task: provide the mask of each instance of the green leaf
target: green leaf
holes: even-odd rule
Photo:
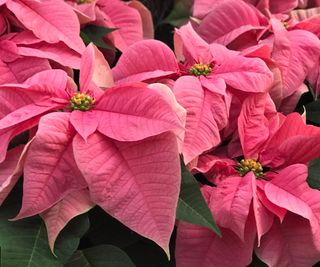
[[[74,218],[73,218],[61,232],[58,237],[55,244],[55,253],[59,260],[64,263],[68,261],[68,260],[77,249],[79,245],[81,237],[87,232],[90,226],[89,218],[87,214],[83,214]]]
[[[313,102],[312,102],[306,105],[306,110],[307,120],[308,120],[316,124],[320,125],[320,100],[318,100]]]
[[[177,1],[176,1],[174,6],[172,10],[168,16],[164,19],[163,23],[167,23],[172,25],[176,27],[179,27],[188,22],[189,19],[191,15],[191,10],[189,7],[188,3],[187,3],[183,0],[179,0]]]
[[[0,240],[1,254],[0,267],[13,267],[11,266],[19,267],[37,267],[41,266],[52,267],[59,267],[64,265],[51,253],[48,244],[47,235],[44,223],[42,221],[38,216],[14,222],[8,221],[8,219],[13,217],[12,210],[17,210],[15,205],[6,205],[0,209]]]
[[[205,201],[200,191],[199,185],[191,173],[187,169],[182,160],[181,161],[181,173],[182,177],[181,188],[176,215],[177,219],[185,221],[190,223],[199,225],[204,226],[213,230],[217,234],[221,237],[221,233],[212,216],[212,214]]]
[[[307,181],[310,187],[316,189],[320,190],[320,158],[319,158],[310,162],[308,168],[308,176]]]
[[[13,192],[0,209],[0,243],[1,253],[0,266],[3,267],[43,267],[62,267],[64,262],[67,261],[78,247],[80,236],[84,234],[88,227],[88,219],[85,215],[74,220],[63,230],[56,243],[56,253],[58,257],[53,256],[48,244],[47,233],[45,226],[41,218],[37,216],[16,221],[8,221],[8,219],[13,218],[18,212],[20,208],[20,192]]]
[[[68,263],[63,266],[68,267],[124,267],[133,267],[135,266],[129,257],[120,249],[114,246],[108,245],[100,245],[95,247],[94,247],[76,251]]]
[[[115,51],[113,47],[108,45],[104,42],[103,37],[108,34],[118,29],[116,28],[107,28],[100,26],[93,25],[89,25],[81,29],[80,35],[83,40],[85,44],[90,44],[88,43],[93,42],[96,46],[102,48],[106,48]]]

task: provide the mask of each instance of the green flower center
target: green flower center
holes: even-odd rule
[[[257,178],[263,178],[264,174],[262,165],[257,161],[256,160],[248,159],[243,159],[239,162],[238,163],[236,169],[238,171],[239,175],[243,177],[244,176],[249,172],[253,172]]]
[[[212,68],[211,68],[210,64],[196,63],[189,69],[189,73],[192,75],[197,76],[202,76],[200,75],[206,76],[212,72]]]
[[[93,2],[95,0],[76,0],[76,3],[79,4],[86,4],[87,3],[88,4]]]
[[[94,99],[90,96],[84,93],[78,92],[79,93],[75,93],[75,94],[70,100],[70,106],[72,110],[76,110],[87,111],[91,109],[94,103]]]
[[[288,29],[289,25],[289,23],[283,20],[279,21],[281,22],[284,27],[284,28]]]

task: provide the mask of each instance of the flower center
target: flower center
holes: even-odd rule
[[[86,4],[87,3],[88,4],[93,2],[95,0],[76,0],[74,1],[78,4]]]
[[[76,110],[87,111],[91,109],[94,103],[94,99],[88,95],[84,93],[78,92],[79,93],[75,93],[73,97],[70,100],[70,106],[72,110]]]
[[[283,20],[281,20],[281,22],[284,27],[284,28],[288,29],[289,25],[289,23]]]
[[[189,72],[191,75],[200,76],[202,75],[205,76],[211,73],[212,72],[212,68],[211,68],[210,64],[196,63],[189,69]]]
[[[248,159],[243,159],[239,162],[238,163],[236,169],[238,172],[240,176],[245,176],[247,173],[252,171],[258,179],[259,178],[263,178],[264,174],[262,165],[257,161],[256,160]]]

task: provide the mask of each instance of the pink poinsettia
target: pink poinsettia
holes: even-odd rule
[[[245,0],[237,2],[245,2],[251,5],[256,7],[260,11],[266,13],[271,12],[272,14],[285,13],[289,12],[298,6],[298,0]],[[203,19],[209,13],[218,5],[229,1],[215,0],[194,0],[193,14],[196,18]]]
[[[185,110],[177,103],[168,87],[158,84],[133,83],[114,87],[110,69],[103,56],[93,45],[89,45],[82,56],[80,76],[80,92],[62,70],[53,70],[41,72],[27,80],[23,85],[4,85],[0,89],[5,104],[2,108],[7,111],[0,121],[0,135],[4,150],[1,155],[5,158],[7,143],[19,133],[39,124],[37,133],[28,150],[24,166],[24,188],[22,207],[16,219],[22,218],[45,212],[55,204],[88,187],[91,201],[100,206],[107,212],[138,233],[155,241],[168,253],[169,238],[173,229],[180,184],[179,152],[177,138],[183,139]],[[46,220],[48,226],[50,243],[52,248],[56,236],[66,222],[62,223],[59,218],[54,218],[59,221],[59,226],[51,228],[51,223]],[[16,104],[16,110],[11,109],[12,102]],[[80,206],[74,214],[83,210]],[[67,220],[71,218],[57,214]]]
[[[74,9],[77,14],[81,24],[92,24],[109,28],[118,29],[105,36],[105,40],[112,43],[117,48],[122,51],[132,44],[145,38],[153,38],[153,25],[151,13],[143,4],[135,0],[127,3],[120,0],[110,0],[106,1],[102,0],[87,0],[81,1],[69,0],[68,2]]]
[[[2,54],[1,60],[8,61],[18,58],[29,57],[31,56],[40,58],[51,59],[63,65],[79,69],[81,54],[84,50],[85,46],[80,36],[80,24],[71,7],[63,1],[56,1],[48,0],[44,1],[28,0],[7,0],[2,2],[2,9],[0,13],[2,24],[1,36],[0,38]]]
[[[217,187],[203,186],[202,191],[219,226],[227,229],[225,237],[219,238],[212,234],[208,235],[207,229],[194,226],[184,223],[179,223],[176,252],[178,266],[192,266],[206,262],[208,266],[214,266],[218,258],[227,258],[231,261],[225,266],[234,266],[241,262],[240,266],[248,265],[251,261],[252,253],[254,249],[259,257],[270,266],[284,266],[293,265],[300,261],[301,266],[310,266],[320,260],[320,248],[318,242],[320,222],[319,212],[320,192],[309,187],[306,181],[307,175],[307,163],[311,160],[320,156],[320,146],[318,140],[320,136],[320,128],[306,125],[303,119],[298,113],[293,113],[285,117],[274,112],[266,113],[266,94],[257,94],[248,97],[244,103],[238,121],[238,131],[242,152],[242,160],[213,157],[208,156],[204,159],[199,169],[207,172],[207,176]],[[190,246],[202,248],[190,254]],[[214,254],[217,249],[220,255],[214,259],[210,254]],[[243,246],[248,246],[243,250],[236,249]],[[231,253],[235,258],[225,257]],[[183,257],[188,257],[189,261],[185,261]],[[223,163],[228,166],[222,168]],[[257,237],[256,243],[252,241]]]
[[[251,5],[244,2],[245,1],[230,0],[225,1],[217,1],[217,3],[213,4],[208,1],[204,7],[201,13],[205,12],[206,16],[200,21],[199,25],[196,25],[196,29],[199,34],[203,38],[209,43],[217,43],[225,45],[229,45],[229,47],[239,47],[239,45],[247,47],[256,43],[259,36],[265,31],[268,26],[268,19],[257,9]],[[197,6],[198,1],[195,1],[195,6]],[[198,9],[194,9],[195,12]]]
[[[270,56],[263,58],[261,54],[255,53],[255,57],[261,57],[268,65],[275,75],[274,83],[270,90],[279,111],[287,113],[293,111],[302,93],[307,92],[307,87],[303,84],[304,80],[308,77],[312,84],[316,85],[318,74],[317,67],[314,67],[318,60],[319,54],[320,43],[318,39],[314,34],[318,34],[319,28],[318,18],[311,15],[315,13],[309,12],[310,19],[305,19],[301,21],[288,20],[288,16],[264,16],[256,9],[252,6],[241,1],[228,0],[220,2],[214,6],[214,10],[207,15],[196,28],[197,32],[209,43],[213,42],[221,43],[237,50],[253,50],[255,46],[268,45]],[[300,14],[301,19],[308,16],[297,11],[296,13],[292,12],[296,17]],[[221,21],[224,21],[223,26],[219,26]],[[234,14],[229,16],[225,16],[225,14]]]
[[[302,93],[308,90],[303,83],[306,78],[311,75],[319,58],[320,52],[320,41],[315,35],[308,31],[297,29],[288,30],[283,27],[283,24],[276,19],[272,18],[270,21],[273,29],[274,35],[260,42],[267,44],[272,52],[271,57],[281,72],[282,88],[281,87],[282,94],[281,98],[274,98],[274,100],[278,106],[280,102],[283,107],[279,109],[285,111],[285,108],[291,112],[295,107]]]
[[[115,81],[120,84],[129,81],[150,81],[166,77],[177,79],[171,86],[177,100],[187,111],[186,131],[182,149],[186,163],[190,162],[202,153],[217,146],[221,141],[219,132],[227,125],[232,94],[243,96],[243,92],[252,93],[267,91],[272,81],[272,75],[262,60],[243,57],[238,52],[229,50],[222,46],[216,44],[208,45],[193,29],[189,23],[176,31],[175,42],[176,60],[172,51],[164,45],[156,41],[140,42],[128,49],[120,58],[113,70]],[[146,60],[150,56],[158,55],[151,63],[140,59],[141,52],[146,55]],[[177,59],[181,63],[177,64]]]

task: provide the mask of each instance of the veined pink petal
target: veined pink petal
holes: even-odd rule
[[[201,19],[204,17],[213,9],[215,5],[225,1],[217,0],[213,1],[205,0],[195,0],[193,6],[193,16],[197,18]]]
[[[320,253],[313,243],[311,230],[308,221],[290,212],[286,217],[283,223],[280,224],[277,220],[274,222],[273,226],[269,232],[263,236],[260,247],[255,249],[256,255],[270,267],[287,266],[312,266],[320,260]]]
[[[153,83],[148,85],[148,88],[155,90],[167,101],[173,109],[179,120],[181,125],[185,127],[187,112],[177,101],[171,89],[167,86],[161,83]],[[181,148],[185,133],[185,129],[183,128],[178,135],[178,132],[177,134],[179,145]],[[181,149],[178,150],[181,151]]]
[[[239,90],[246,92],[252,92],[256,93],[261,92],[265,92],[269,90],[272,84],[273,79],[273,75],[266,65],[261,59],[257,58],[248,58],[238,55],[223,61],[220,65],[213,69],[213,73],[211,74],[218,78],[224,79],[227,85]]]
[[[182,149],[184,158],[186,164],[205,151],[217,146],[220,142],[220,138],[219,129],[216,121],[215,120],[215,110],[216,106],[225,104],[224,101],[223,96],[217,94],[203,88],[198,78],[191,76],[182,76],[175,82],[173,90],[178,102],[187,110],[186,127],[186,131]]]
[[[111,138],[121,141],[136,141],[168,131],[174,131],[178,137],[184,128],[178,113],[176,115],[176,109],[171,103],[167,101],[166,97],[160,94],[157,90],[153,90],[147,87],[147,84],[141,83],[136,84],[129,84],[111,88],[107,90],[95,106],[94,112],[99,120],[98,131]]]
[[[5,161],[1,162],[0,165],[1,172],[0,175],[0,207],[4,201],[7,197],[13,188],[20,177],[22,173],[23,165],[25,159],[25,155],[28,145],[24,146],[20,146],[16,147],[8,151]]]
[[[85,111],[85,112],[77,110],[72,111],[70,117],[70,122],[78,133],[80,134],[82,138],[86,141],[88,136],[95,132],[98,126],[99,122],[94,111],[93,110]]]
[[[303,82],[307,75],[318,61],[320,50],[320,41],[315,35],[307,31],[301,30],[296,30],[288,31],[282,26],[280,22],[273,19],[271,19],[272,26],[274,31],[274,41],[272,57],[278,65],[282,73],[283,83],[283,97],[286,97],[294,93]]]
[[[181,38],[183,44],[184,54],[184,55],[189,63],[193,66],[193,63],[201,63],[210,64],[213,60],[210,50],[210,48],[209,44],[204,41],[195,31],[192,27],[190,22],[188,24],[183,26],[178,30],[176,30],[175,35],[177,35],[177,37]]]
[[[313,211],[314,207],[314,203],[320,203],[320,193],[318,190],[312,189],[309,187],[306,181],[307,175],[308,170],[306,165],[300,164],[296,164],[288,167],[282,170],[269,182],[265,184],[264,190],[267,197],[272,203],[278,206],[286,209],[309,220],[312,228],[315,232],[319,226],[319,221],[315,216]]]
[[[33,104],[26,105],[10,113],[4,117],[0,120],[0,131],[3,130],[8,129],[19,124],[46,113],[53,110],[57,109],[62,106],[59,104],[52,103],[51,101],[45,100],[47,101],[43,101],[36,103],[38,104],[33,103]]]
[[[139,12],[142,21],[143,31],[143,38],[146,39],[154,39],[154,30],[152,16],[151,12],[139,1],[135,0],[131,0],[128,5],[131,7],[135,9]]]
[[[248,229],[245,242],[241,241],[231,230],[220,227],[222,234],[222,238],[213,233],[212,230],[183,222],[179,222],[178,227],[177,234],[175,255],[177,266],[182,267],[192,267],[197,266],[197,267],[220,266],[230,267],[237,266],[248,266],[252,260],[253,243],[254,243],[255,234],[252,229]]]
[[[7,35],[3,35],[2,38],[6,40],[9,40],[13,42],[17,45],[27,46],[29,45],[36,44],[42,42],[42,40],[35,36],[32,31],[25,29],[25,30],[21,32],[9,33]]]
[[[95,12],[96,8],[96,1],[91,2],[87,3],[78,4],[75,2],[71,1],[67,1],[67,3],[71,5],[76,13],[78,17],[79,21],[81,25],[91,22],[95,21],[96,20],[96,16]]]
[[[210,200],[210,207],[212,211],[214,217],[218,225],[222,225],[226,228],[231,229],[240,239],[244,241],[245,235],[245,226],[248,219],[248,216],[253,195],[252,186],[252,180],[255,179],[253,172],[249,172],[246,176],[242,177],[238,176],[232,176],[227,178],[219,183],[217,187],[212,188],[212,192]]]
[[[37,117],[22,123],[14,127],[8,128],[10,129],[0,131],[0,137],[1,135],[0,142],[0,163],[4,161],[6,156],[8,145],[9,147],[9,142],[16,136],[32,128],[38,124],[39,118],[40,117]]]
[[[286,166],[297,163],[306,163],[320,156],[320,145],[318,141],[320,136],[320,128],[310,125],[306,125],[300,114],[296,113],[292,113],[288,115],[278,131],[277,131],[269,142],[266,148],[260,154],[260,163],[275,167]]]
[[[27,88],[31,86],[26,85],[16,84],[12,84],[8,85],[0,85],[0,99],[1,103],[0,108],[0,119],[4,118],[5,116],[14,111],[27,105],[32,104],[35,102],[37,102],[43,98],[44,97],[40,94],[33,92],[29,92],[28,93]]]
[[[302,95],[303,94],[307,92],[308,92],[308,88],[304,83],[296,89],[294,93],[287,97],[283,99],[279,108],[278,107],[279,112],[281,112],[284,114],[288,114],[294,111]]]
[[[121,56],[116,66],[112,70],[113,75],[115,80],[118,84],[127,82],[132,81],[130,82],[144,81],[149,79],[160,78],[167,76],[171,74],[175,74],[179,72],[179,68],[174,54],[168,46],[161,42],[156,40],[143,40],[145,41],[138,42],[129,47],[125,51]]]
[[[49,209],[44,211],[40,215],[45,222],[48,234],[49,245],[52,252],[54,255],[54,245],[57,238],[59,234],[62,230],[68,223],[73,218],[90,210],[94,205],[90,198],[89,193],[87,189],[83,189],[78,191],[72,192],[66,196],[61,200]]]
[[[172,133],[166,133],[135,142],[119,142],[108,138],[98,133],[96,133],[88,137],[87,143],[78,135],[74,138],[73,145],[76,161],[79,167],[87,181],[92,200],[111,215],[136,232],[154,241],[168,253],[169,240],[174,226],[175,216],[180,185],[180,171],[178,150],[176,138]]]
[[[76,165],[73,155],[72,142],[75,131],[69,123],[70,113],[55,112],[47,115],[41,118],[36,136],[29,149],[24,168],[24,190],[21,210],[15,219],[19,219],[37,214],[46,210],[58,202],[71,192],[84,188],[87,186],[81,174]]]
[[[253,201],[253,212],[257,231],[258,247],[260,246],[261,237],[269,231],[272,226],[274,219],[275,216],[264,206],[264,202],[260,200],[259,196],[257,192],[259,189],[256,184],[256,177],[251,175],[252,179],[252,183]]]
[[[319,24],[320,20],[320,16],[314,16],[316,17],[311,17],[311,18],[304,21],[302,21],[292,26],[292,29],[299,29],[308,31],[314,34],[319,37],[320,35],[320,28]]]
[[[257,94],[251,95],[246,98],[243,103],[241,112],[238,118],[238,130],[240,138],[243,151],[244,158],[258,159],[258,154],[269,137],[269,133],[268,122],[264,114],[265,112],[266,99],[267,93],[263,94]]]
[[[44,98],[45,95],[58,98],[61,98],[61,101],[64,100],[68,101],[69,96],[67,92],[68,80],[68,76],[65,71],[58,69],[53,70],[48,70],[39,72],[34,75],[26,80],[23,84],[31,85],[28,90],[35,92],[42,93]]]
[[[50,59],[59,63],[66,66],[76,69],[80,69],[80,54],[71,49],[62,42],[57,43],[53,44],[49,44],[45,42],[35,44],[26,46],[18,46],[18,51],[19,55],[26,56],[31,56],[41,58],[45,58]]]
[[[80,72],[80,88],[82,92],[87,92],[94,91],[94,97],[97,99],[102,95],[103,91],[99,87],[107,88],[113,86],[113,80],[111,70],[109,66],[102,53],[91,43],[85,50],[83,54],[81,59]]]
[[[232,94],[227,90],[226,89],[226,85],[223,79],[217,78],[213,76],[203,77],[205,76],[200,76],[200,80],[202,87],[217,95],[217,96],[216,100],[221,103],[215,106],[215,111],[213,114],[213,116],[216,122],[219,129],[220,130],[224,129],[228,124],[229,122],[229,118],[230,108],[232,100]]]
[[[261,24],[268,25],[267,19],[260,14],[258,10],[247,4],[243,1],[231,0],[227,0],[225,1],[220,1],[212,6],[210,11],[207,15],[201,22],[197,30],[200,36],[204,39],[209,43],[213,43],[213,42],[222,44],[227,45],[233,41],[242,34],[248,31],[253,30],[258,30],[266,27]]]
[[[256,233],[254,224],[254,220],[251,215],[250,218],[244,227],[245,227],[245,231],[244,242],[234,233],[229,229],[221,227],[222,237],[220,237],[207,228],[194,225],[180,221],[178,223],[176,244],[175,255],[177,266],[182,267],[198,267],[221,266],[227,267],[240,266],[247,266],[252,260],[252,254]],[[211,209],[211,201],[209,200],[212,188],[205,186],[202,189],[204,196],[207,200],[209,206]]]
[[[11,41],[7,40],[1,40],[0,43],[0,59],[5,62],[11,62],[19,58],[18,49],[15,43]]]
[[[22,83],[28,78],[37,73],[41,71],[51,69],[51,68],[47,59],[43,59],[32,57],[24,58],[18,59],[12,62],[4,62],[0,60],[0,84],[11,83]]]
[[[237,173],[235,169],[236,163],[234,160],[227,158],[219,157],[214,155],[208,154],[204,154],[200,156],[199,157],[199,158],[196,166],[192,168],[192,171],[196,171],[205,174],[206,178],[208,179],[215,184],[219,183],[227,177],[237,175]]]
[[[297,7],[298,3],[298,0],[269,0],[269,9],[273,14],[282,13],[287,13],[296,7]],[[261,0],[259,1],[263,2]]]
[[[115,45],[118,48],[123,51],[128,47],[134,43],[143,39],[143,34],[142,21],[139,12],[133,8],[130,7],[121,1],[117,0],[108,0],[108,2],[103,1],[99,0],[97,4],[100,10],[107,16],[106,19],[108,26],[112,28],[117,28],[119,29],[111,33],[114,39]]]
[[[6,5],[25,26],[29,29],[39,38],[49,43],[57,43],[61,41],[79,53],[83,51],[85,46],[79,35],[80,31],[80,26],[76,15],[70,6],[63,1],[47,0],[7,0]]]
[[[284,208],[282,208],[274,204],[269,200],[265,194],[264,189],[265,185],[267,182],[259,180],[257,181],[256,182],[257,188],[256,193],[258,198],[265,208],[267,208],[270,212],[274,214],[279,218],[279,219],[281,223],[284,219],[286,214],[287,214],[287,210]]]

